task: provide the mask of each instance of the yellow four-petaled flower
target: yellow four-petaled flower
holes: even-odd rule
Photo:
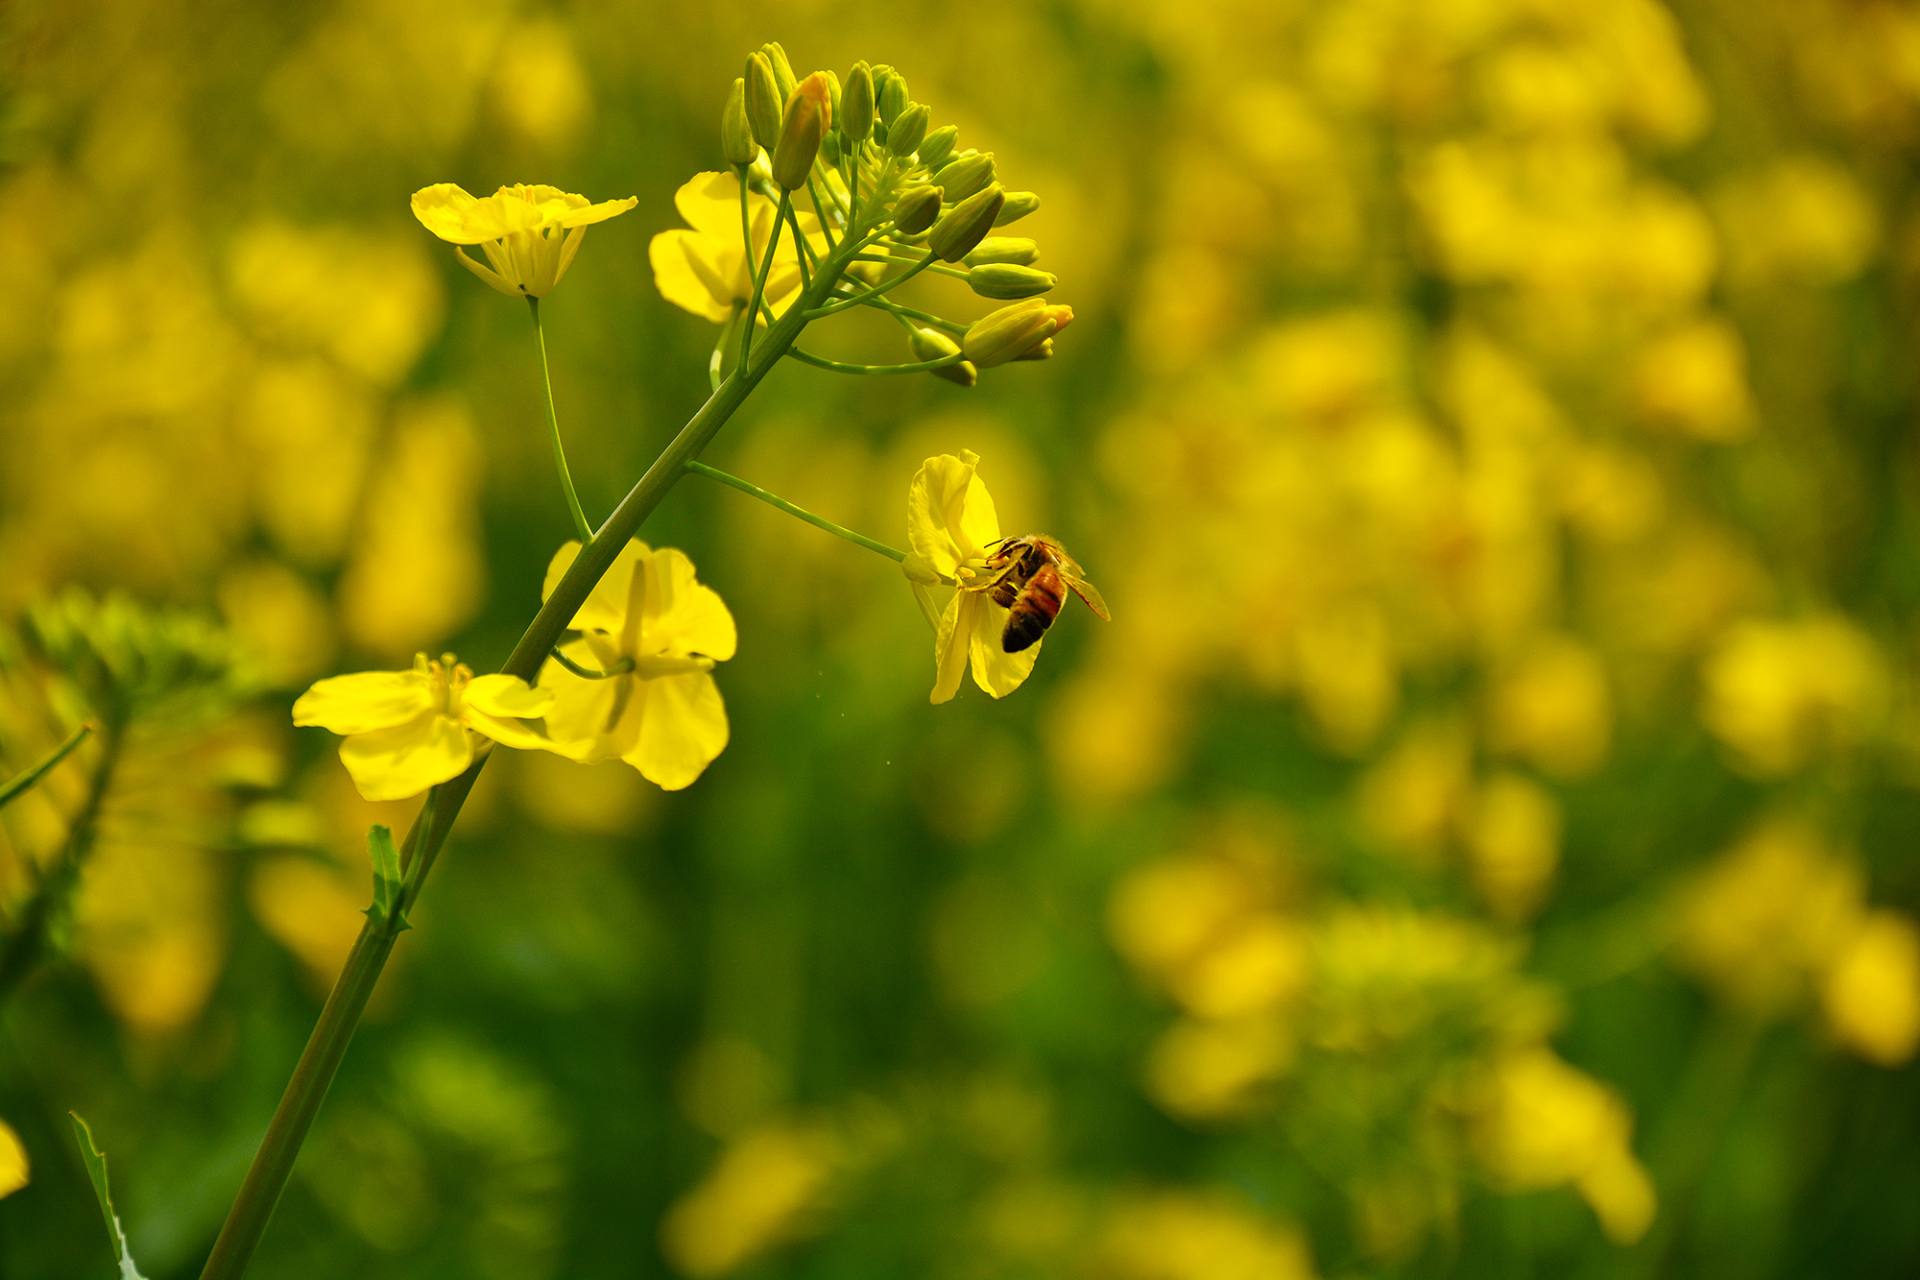
[[[908,506],[909,576],[954,582],[956,589],[936,624],[936,682],[929,699],[937,705],[953,698],[969,666],[976,685],[996,699],[1011,693],[1027,679],[1039,654],[1040,641],[1019,653],[1005,653],[1002,638],[1009,612],[988,595],[990,547],[1001,539],[998,517],[990,494],[976,474],[979,458],[969,450],[957,455],[944,454],[926,459],[911,482]]]
[[[753,272],[758,270],[775,225],[776,204],[756,191],[748,194],[748,218],[754,239],[751,264],[744,248],[739,179],[733,173],[713,172],[697,174],[676,192],[674,204],[691,229],[672,229],[654,235],[649,252],[657,289],[668,302],[715,323],[725,323],[752,301]],[[797,248],[789,236],[777,248],[762,297],[775,316],[783,313],[799,294],[801,282]],[[818,219],[811,213],[796,211],[797,223],[817,250],[822,247]]]
[[[416,217],[432,234],[454,245],[461,264],[497,290],[510,296],[542,298],[565,276],[579,250],[587,226],[620,215],[636,206],[637,197],[594,203],[551,186],[518,184],[500,187],[493,195],[478,199],[456,184],[442,183],[423,188],[412,195],[411,206]],[[459,246],[479,246],[489,265],[478,262]]]
[[[470,766],[483,739],[518,748],[545,748],[551,745],[529,722],[547,714],[553,695],[512,676],[497,674],[476,677],[450,655],[431,661],[422,653],[408,671],[355,673],[319,680],[294,703],[294,725],[323,727],[344,737],[339,754],[361,795],[372,802],[405,799],[461,774]]]
[[[688,787],[728,744],[729,728],[724,706],[711,672],[715,663],[732,658],[738,645],[734,619],[716,591],[698,582],[690,559],[676,549],[653,550],[638,540],[628,542],[569,624],[577,635],[559,650],[576,667],[606,676],[584,678],[557,661],[549,661],[539,677],[554,699],[545,719],[552,750],[585,763],[620,758],[663,789]],[[579,543],[569,542],[552,558],[543,595],[550,595],[579,552]]]

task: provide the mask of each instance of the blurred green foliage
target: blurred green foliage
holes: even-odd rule
[[[687,550],[739,619],[740,653],[720,674],[733,740],[694,789],[663,795],[625,768],[506,753],[482,782],[312,1136],[258,1261],[259,1275],[1111,1277],[1138,1280],[1397,1275],[1909,1275],[1920,1269],[1914,1056],[1920,1021],[1916,358],[1920,345],[1920,13],[1899,2],[1265,0],[1189,6],[1090,0],[1018,7],[539,6],[12,1],[0,14],[0,615],[0,775],[38,760],[106,697],[31,621],[77,610],[164,608],[217,617],[248,672],[208,715],[128,724],[122,750],[92,740],[0,818],[0,907],[10,932],[51,868],[88,849],[55,959],[0,1006],[0,1109],[32,1172],[0,1205],[0,1276],[109,1275],[111,1259],[64,1114],[81,1111],[113,1159],[116,1205],[150,1277],[194,1276],[369,897],[364,830],[411,815],[356,798],[323,735],[287,728],[286,705],[312,678],[454,649],[483,668],[507,653],[568,522],[548,473],[539,369],[522,313],[469,278],[407,212],[416,187],[538,182],[640,204],[603,227],[542,313],[582,501],[603,513],[703,398],[712,330],[653,291],[646,248],[690,174],[719,167],[718,113],[745,51],[777,36],[802,71],[882,59],[1045,202],[1028,224],[1079,317],[1052,361],[958,386],[781,369],[714,446],[711,461],[884,541],[902,538],[906,482],[926,455],[975,449],[1005,524],[1063,538],[1114,604],[1111,627],[1070,610],[1020,693],[931,708],[928,633],[895,568],[714,485],[680,486],[645,536]],[[823,355],[900,359],[879,319],[836,326]]]

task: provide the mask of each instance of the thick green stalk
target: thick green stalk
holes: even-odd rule
[[[287,1181],[300,1148],[340,1064],[397,937],[397,923],[412,906],[488,756],[482,755],[466,772],[432,790],[423,813],[432,816],[409,831],[401,854],[409,886],[389,924],[368,920],[326,1002],[202,1272],[202,1280],[231,1280],[244,1274]],[[814,277],[814,283],[769,330],[746,361],[700,407],[583,548],[535,616],[501,671],[531,681],[595,584],[696,457],[791,346],[807,322],[805,312],[829,291],[846,262],[842,258]]]

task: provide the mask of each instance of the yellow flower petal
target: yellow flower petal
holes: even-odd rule
[[[953,577],[962,561],[978,555],[985,546],[1000,537],[997,515],[990,495],[975,473],[979,457],[968,450],[959,455],[940,455],[926,459],[911,483],[908,508],[908,532],[911,549],[944,575]]]
[[[721,662],[733,658],[737,647],[737,631],[732,615],[718,593],[697,581],[694,565],[684,553],[671,547],[652,552],[645,561],[646,585],[641,641],[646,656],[665,654],[680,656],[698,654]]]
[[[1044,641],[1038,641],[1019,653],[1009,654],[1003,649],[1003,636],[1008,610],[994,603],[984,595],[971,593],[979,601],[970,641],[970,655],[973,678],[980,688],[995,698],[1005,697],[1019,687],[1030,675]]]
[[[636,707],[640,719],[637,743],[622,757],[649,780],[666,790],[679,790],[691,784],[728,744],[729,728],[724,706],[713,678],[702,671],[652,680],[636,681],[636,700],[644,696],[644,704]]]
[[[464,689],[463,704],[493,716],[530,719],[542,717],[553,703],[553,695],[549,690],[537,688],[514,676],[503,674],[487,674],[472,679]]]
[[[518,286],[495,270],[478,262],[469,255],[464,249],[456,248],[456,257],[462,265],[491,287],[509,296],[524,296]]]
[[[0,1120],[0,1198],[4,1198],[27,1184],[29,1177],[29,1163],[27,1153],[14,1130],[4,1122]]]
[[[584,205],[570,210],[556,219],[557,225],[568,228],[579,228],[605,221],[633,209],[638,203],[637,196]]]
[[[450,243],[470,245],[505,234],[506,227],[500,225],[492,210],[456,184],[440,182],[414,192],[410,202],[414,215],[432,234]]]
[[[433,705],[434,696],[430,679],[423,671],[367,672],[320,679],[293,704],[293,723],[297,726],[318,726],[340,735],[358,734],[402,724],[421,715]]]
[[[675,207],[689,227],[701,236],[738,245],[741,239],[738,178],[730,172],[704,172],[696,175],[677,190],[674,197]],[[750,202],[770,216],[774,207],[765,197],[750,194]],[[760,248],[764,248],[765,241],[763,233],[759,238]]]
[[[574,630],[620,632],[625,624],[634,573],[639,570],[650,550],[644,542],[631,540],[618,554],[611,567],[595,586],[569,624]],[[549,564],[542,592],[542,600],[548,599],[580,551],[580,542],[570,540],[557,551]]]
[[[937,668],[936,683],[930,695],[930,702],[937,705],[951,700],[957,692],[967,669],[972,620],[980,598],[972,593],[955,590],[940,618],[936,633],[935,653]]]
[[[550,660],[541,673],[541,682],[554,696],[544,718],[549,741],[548,749],[581,763],[592,763],[624,755],[637,741],[638,721],[623,714],[633,697],[632,678],[583,679]],[[565,646],[567,657],[586,666],[594,666],[599,660],[584,641]]]
[[[460,774],[471,764],[474,750],[471,737],[464,727],[446,715],[431,713],[408,723],[350,736],[341,744],[340,757],[363,798],[376,802],[409,798]]]
[[[649,258],[657,289],[666,301],[713,323],[723,323],[732,316],[733,298],[724,264],[716,260],[711,242],[694,232],[676,229],[655,234],[649,245]]]
[[[553,749],[550,739],[524,722],[543,717],[553,704],[554,696],[550,690],[532,687],[518,678],[502,674],[492,674],[474,678],[467,686],[462,697],[462,718],[468,727],[500,744],[518,749]]]

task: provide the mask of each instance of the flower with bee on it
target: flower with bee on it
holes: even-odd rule
[[[929,699],[936,704],[951,700],[969,668],[978,687],[997,699],[1024,684],[1037,658],[1041,639],[1058,614],[1070,589],[1104,620],[1110,616],[1105,603],[1058,541],[1042,534],[1003,538],[992,498],[977,475],[978,455],[966,452],[927,458],[912,480],[907,510],[911,552],[903,568],[918,590],[937,582],[951,582],[957,588],[936,621],[936,682]]]

